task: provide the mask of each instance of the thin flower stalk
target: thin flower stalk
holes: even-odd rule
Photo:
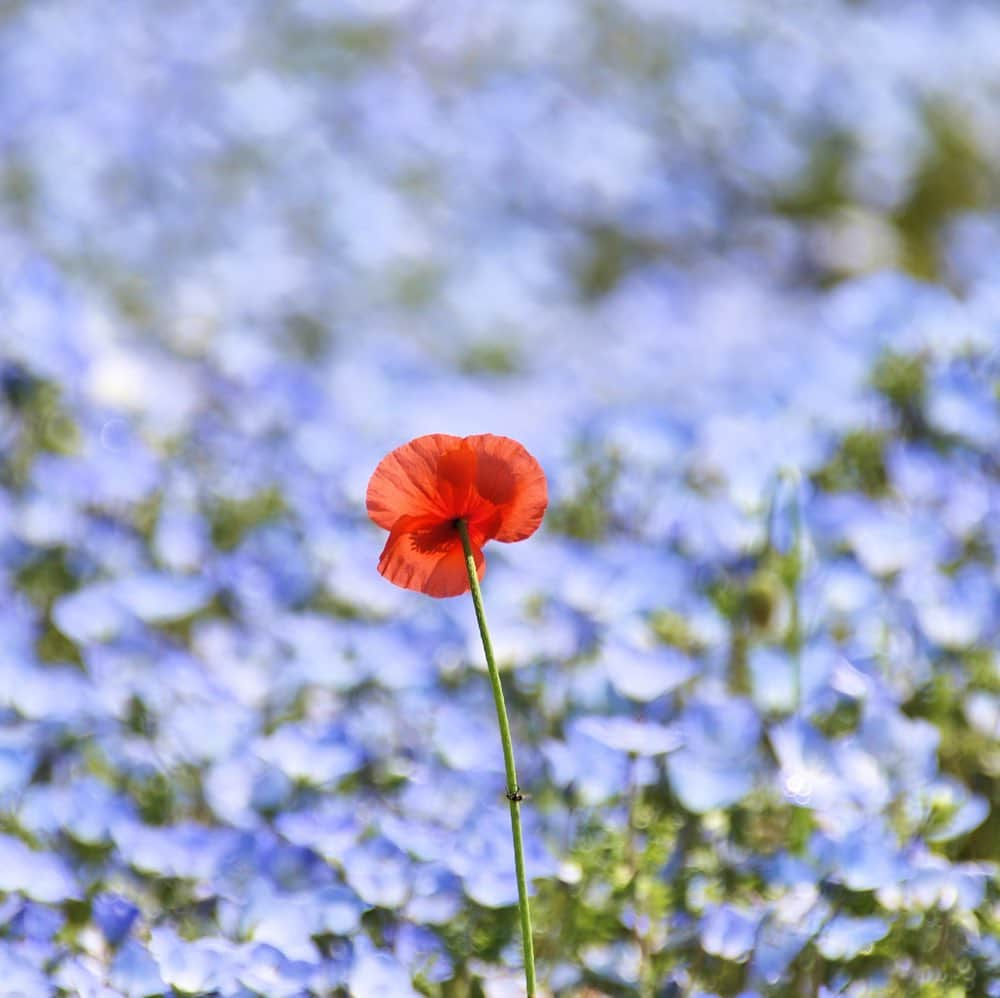
[[[528,998],[534,998],[536,988],[531,916],[526,878],[520,809],[523,798],[518,783],[510,727],[500,675],[496,663],[486,619],[473,550],[465,520],[459,518],[457,525],[464,551],[472,598],[494,697],[501,739],[506,779],[506,797],[509,804],[524,960],[526,988]]]

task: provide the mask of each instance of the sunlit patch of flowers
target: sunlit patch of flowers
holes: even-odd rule
[[[364,514],[370,469],[401,440],[432,432],[510,434],[537,456],[550,479],[550,512],[530,545],[491,546],[485,588],[518,743],[540,985],[553,995],[997,995],[1000,976],[1000,759],[999,233],[992,183],[1000,22],[991,3],[809,5],[547,4],[530,16],[453,1],[428,12],[411,3],[294,4],[263,16],[246,4],[146,4],[108,20],[92,1],[14,5],[0,28],[0,673],[0,982],[25,995],[505,995],[519,988],[517,918],[495,720],[473,622],[463,601],[414,600],[373,571],[384,539]]]

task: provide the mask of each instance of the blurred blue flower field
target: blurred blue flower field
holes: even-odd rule
[[[594,996],[1000,996],[1000,103],[1000,11],[990,0],[687,4],[671,0],[427,4],[406,0],[110,4],[107,0],[13,0],[0,8],[0,995],[504,998],[523,994],[514,878],[497,722],[470,601],[432,599],[388,585],[375,568],[384,536],[364,515],[365,484],[382,454],[420,433],[499,433],[519,439],[545,466],[552,501],[542,530],[523,545],[490,547],[484,593],[515,728],[542,995]]]

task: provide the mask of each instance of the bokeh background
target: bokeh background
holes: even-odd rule
[[[394,590],[374,570],[383,537],[363,513],[366,479],[385,451],[425,431],[507,433],[536,453],[548,473],[553,501],[543,530],[520,546],[491,545],[485,595],[512,708],[523,785],[541,979],[552,996],[999,996],[1000,578],[1000,11],[992,0],[423,2],[6,0],[0,9],[0,986],[3,995],[502,996],[521,994],[514,885],[496,724],[469,603]]]

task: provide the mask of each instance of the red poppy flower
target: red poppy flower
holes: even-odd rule
[[[539,527],[547,505],[547,484],[541,466],[519,443],[507,437],[483,434],[463,438],[444,434],[421,436],[392,451],[380,462],[370,480],[367,493],[367,511],[374,522],[390,532],[378,565],[379,572],[393,584],[437,597],[456,596],[470,590],[457,518],[465,518],[480,580],[486,568],[481,548],[488,541],[512,542],[525,539]]]

